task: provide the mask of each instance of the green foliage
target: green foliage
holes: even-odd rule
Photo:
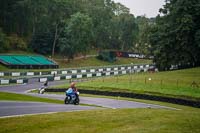
[[[155,50],[154,52],[155,56],[155,61],[160,69],[162,70],[167,69],[173,64],[174,65],[187,66],[199,66],[200,64],[200,53],[199,40],[198,42],[199,36],[199,31],[200,25],[199,27],[200,7],[200,1],[196,0],[189,0],[191,1],[183,0],[167,0],[167,2],[163,9],[159,11],[165,15],[161,17],[159,16],[158,15],[156,22],[156,26],[152,28],[152,33],[150,37],[150,41]]]
[[[113,13],[111,8],[112,4],[113,3],[109,0],[103,1],[105,0],[85,0],[87,1],[83,2],[84,6],[82,10],[91,17],[93,25],[93,32],[94,36],[93,41],[93,47],[100,49],[108,48],[109,46],[110,27],[111,23],[111,18],[113,17],[114,13]]]
[[[73,59],[75,54],[81,53],[85,54],[90,50],[91,46],[90,44],[92,40],[92,27],[93,27],[91,19],[88,15],[85,15],[79,12],[71,16],[71,18],[67,24],[63,33],[63,35],[64,36],[60,37],[60,42],[59,44],[61,48],[61,52],[70,59]]]
[[[136,23],[136,21],[133,15],[123,13],[117,16],[113,17],[112,22],[111,28],[112,32],[110,33],[112,33],[110,42],[113,46],[109,48],[113,48],[113,49],[117,48],[121,50],[128,51],[132,50],[133,52],[133,48],[136,44],[137,40],[136,40],[138,33],[138,27]]]
[[[72,15],[71,19],[68,24],[67,30],[69,37],[69,41],[73,42],[70,44],[75,45],[75,46],[79,54],[80,53],[84,53],[89,51],[91,47],[90,48],[90,44],[92,39],[92,30],[93,26],[91,18],[87,15],[82,14],[78,12],[79,13],[75,13],[77,14]]]
[[[51,47],[53,43],[53,37],[52,33],[44,31],[39,32],[38,30],[33,37],[31,41],[31,48],[34,52],[46,55],[50,55],[52,49]]]
[[[10,47],[11,48],[17,50],[25,50],[23,51],[27,50],[27,45],[24,40],[23,38],[19,37],[15,34],[13,34],[9,36],[8,39]]]
[[[8,50],[9,46],[9,44],[5,34],[3,33],[1,27],[0,29],[0,52]]]
[[[43,54],[50,54],[54,55],[55,52],[59,52],[58,39],[61,33],[64,28],[64,24],[65,20],[69,18],[71,11],[72,13],[73,8],[70,8],[71,4],[70,5],[70,1],[63,0],[39,1],[34,1],[30,0],[31,4],[32,2],[31,8],[33,11],[32,15],[33,19],[33,30],[30,47],[36,52]],[[39,6],[37,5],[39,2]]]
[[[69,58],[73,58],[74,54],[81,54],[85,55],[88,51],[88,49],[104,49],[129,50],[133,51],[136,44],[139,32],[135,17],[129,13],[129,9],[120,3],[116,3],[111,0],[76,0],[76,2],[72,0],[6,0],[0,0],[0,27],[2,27],[3,32],[8,36],[11,43],[10,49],[14,49],[16,48],[22,50],[30,49],[35,52],[42,54],[52,54],[53,57],[55,53],[62,53]],[[2,48],[3,52],[5,50]]]
[[[42,98],[31,96],[21,94],[17,94],[4,92],[0,92],[0,101],[2,100],[6,101],[4,100],[15,101],[31,101],[40,102],[55,103],[60,103],[58,104],[64,103],[60,100],[56,100],[52,99]]]
[[[154,25],[154,20],[155,22],[154,18],[149,19],[149,18],[144,17],[146,16],[138,16],[136,19],[136,21],[138,25],[139,32],[137,38],[138,36],[137,41],[137,43],[135,47],[134,47],[136,52],[141,53],[143,53],[145,55],[151,55],[152,50],[151,46],[149,42],[149,37],[150,31],[153,25]]]

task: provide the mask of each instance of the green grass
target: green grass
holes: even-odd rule
[[[185,99],[200,100],[200,68],[192,68],[194,69],[190,69],[182,70],[165,72],[153,73],[144,73],[136,74],[121,76],[103,78],[99,78],[99,79],[87,82],[79,83],[77,85],[78,88],[84,89],[103,90],[111,91],[132,92],[146,94],[155,95],[159,95],[171,97],[181,98]],[[67,84],[63,85],[57,86],[54,88],[66,88]],[[199,87],[193,87],[192,84],[193,80],[198,86]]]
[[[73,60],[70,62],[60,60],[56,60],[56,62],[58,62],[60,67],[63,68],[75,68],[82,67],[99,66],[103,66],[114,65],[131,64],[131,63],[136,64],[150,64],[153,62],[150,60],[143,59],[139,59],[123,58],[117,58],[119,59],[115,62],[111,63],[104,61],[99,60],[95,57],[88,57],[90,58],[82,59]]]
[[[155,109],[118,109],[114,110],[108,109],[88,111],[74,112],[63,113],[59,113],[48,115],[41,115],[21,117],[9,118],[0,119],[0,133],[13,133],[11,132],[20,133],[24,132],[29,133],[61,133],[65,132],[72,133],[78,133],[76,132],[83,133],[134,133],[132,132],[139,133],[200,133],[200,110],[198,109],[186,107],[182,107],[182,110],[177,110]]]
[[[0,100],[16,101],[29,101],[34,102],[32,101],[36,102],[40,102],[53,103],[63,104],[63,101],[59,100],[50,99],[37,97],[31,96],[20,94],[11,93],[5,92],[0,92]]]
[[[90,58],[83,59],[71,60],[73,61],[69,62],[61,60],[55,60],[59,65],[60,68],[78,68],[83,67],[100,66],[104,66],[115,65],[132,64],[130,63],[137,64],[151,64],[152,62],[151,60],[141,59],[122,58],[120,58],[115,62],[111,63],[104,61],[99,60],[95,57],[88,57]],[[24,69],[11,69],[7,68],[0,64],[0,71],[33,71],[37,72],[40,71],[49,71],[52,69],[28,69],[30,70]]]
[[[10,69],[0,64],[0,71],[6,71]]]
[[[29,133],[47,133],[64,133],[62,132],[75,133],[77,132],[82,133],[130,133],[134,132],[139,133],[200,133],[200,126],[199,128],[200,121],[200,109],[178,105],[166,103],[149,101],[143,100],[138,101],[142,102],[146,101],[147,103],[158,104],[173,107],[181,110],[154,109],[114,109],[116,110],[108,109],[87,111],[73,112],[59,113],[47,115],[40,115],[19,117],[9,118],[4,118],[0,119],[0,133],[13,133],[11,132],[20,133],[24,132]],[[133,100],[131,99],[125,99],[128,100]]]

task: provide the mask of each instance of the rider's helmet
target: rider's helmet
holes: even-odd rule
[[[74,88],[75,86],[75,82],[72,82],[70,85],[71,88]]]

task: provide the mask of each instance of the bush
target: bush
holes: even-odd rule
[[[9,45],[8,40],[6,36],[3,32],[1,28],[0,29],[0,52],[3,52],[9,49]]]
[[[13,34],[9,36],[8,39],[10,47],[10,48],[20,50],[27,50],[27,45],[23,38],[19,37],[17,34]]]

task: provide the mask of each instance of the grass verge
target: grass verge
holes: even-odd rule
[[[1,64],[0,65],[0,71],[5,71],[10,70]]]
[[[97,66],[101,66],[116,65],[131,64],[131,63],[136,64],[150,64],[153,62],[150,60],[144,59],[140,59],[124,58],[117,58],[119,59],[115,62],[111,63],[106,61],[102,61],[98,59],[95,57],[88,57],[90,58],[82,59],[72,60],[70,63],[66,61],[58,60],[55,61],[58,62],[60,67],[63,68],[73,68],[84,67]]]
[[[119,109],[113,110],[109,109],[101,110],[85,111],[77,112],[59,113],[48,115],[26,116],[27,117],[8,118],[0,119],[0,133],[5,133],[3,132],[10,133],[12,132],[19,133],[23,132],[30,133],[46,132],[51,133],[61,133],[66,132],[73,133],[77,132],[82,133],[123,133],[128,133],[132,132],[143,133],[156,133],[154,132],[165,133],[199,133],[200,129],[199,125],[200,123],[200,110],[198,109],[187,107],[182,110],[177,110],[155,109]]]
[[[52,103],[63,104],[63,101],[59,100],[50,99],[46,98],[43,98],[31,96],[20,94],[11,93],[5,92],[0,92],[0,100],[16,101],[27,101],[34,102],[32,101],[37,102],[41,102]]]
[[[113,77],[101,78],[91,81],[80,83],[77,84],[77,87],[83,89],[90,89],[94,90],[111,91],[130,92],[142,94],[146,94],[153,95],[170,97],[187,99],[192,100],[200,100],[200,68],[194,68],[192,69],[181,70],[175,71],[164,72],[154,73],[144,73]],[[54,87],[57,88],[66,88],[67,84],[63,84],[65,85],[61,85]],[[193,86],[193,83],[195,83],[195,86]]]

